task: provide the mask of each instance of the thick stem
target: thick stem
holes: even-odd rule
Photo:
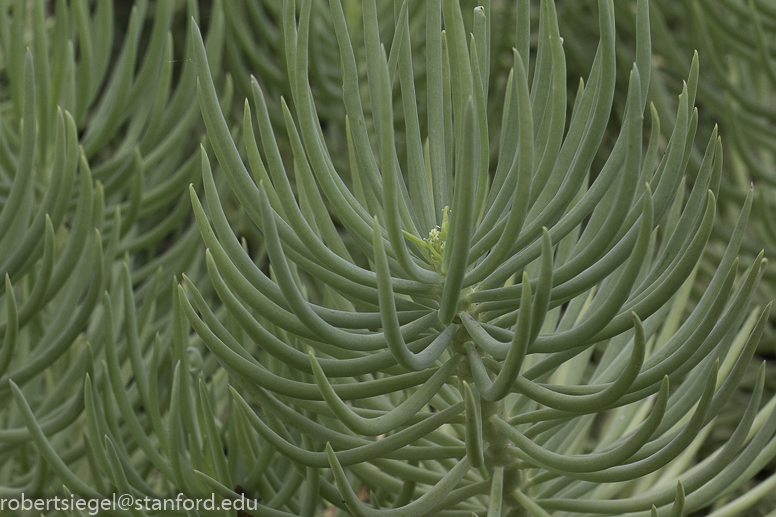
[[[496,467],[504,467],[502,515],[508,517],[528,517],[528,513],[513,495],[521,487],[522,475],[520,471],[519,460],[506,451],[512,444],[508,438],[491,423],[491,417],[496,416],[504,420],[508,419],[504,399],[490,402],[480,398],[481,407],[482,445],[484,452],[484,466],[491,476]],[[465,353],[463,343],[472,340],[464,326],[460,325],[457,333],[452,342],[452,348],[457,353]],[[457,373],[461,391],[463,394],[462,381],[474,385],[468,358],[459,365]]]
[[[495,467],[504,467],[503,501],[502,514],[513,517],[522,517],[526,515],[523,508],[512,495],[520,487],[522,478],[517,458],[507,453],[507,448],[511,447],[511,442],[492,424],[490,418],[495,415],[505,419],[507,418],[504,400],[492,402],[482,401],[483,438],[485,450],[484,456],[486,469],[491,473]]]

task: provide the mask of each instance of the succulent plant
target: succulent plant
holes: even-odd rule
[[[704,107],[713,112],[723,130],[730,134],[728,168],[731,172],[726,179],[723,198],[726,210],[734,210],[743,203],[744,192],[752,181],[757,185],[757,194],[753,207],[753,217],[748,234],[742,245],[744,254],[753,255],[763,249],[770,254],[774,248],[772,210],[776,177],[771,169],[773,133],[769,130],[775,115],[768,105],[768,96],[774,87],[773,49],[768,28],[773,26],[773,10],[760,3],[731,2],[726,5],[709,1],[706,10],[687,2],[682,8],[692,22],[681,38],[693,42],[708,58],[707,73],[702,76],[699,95]],[[766,271],[761,287],[762,299],[771,299],[776,291],[776,278],[771,271]],[[717,232],[723,240],[733,231],[726,217],[717,226]],[[768,329],[769,338],[762,351],[774,354],[772,329]],[[669,62],[672,69],[682,65],[672,55]],[[728,39],[735,41],[729,52],[723,50]],[[710,252],[715,256],[719,255],[718,246]],[[660,28],[667,32],[664,22]]]
[[[771,207],[773,203],[772,175],[768,171],[771,160],[770,111],[767,100],[772,90],[772,44],[773,12],[765,2],[710,1],[655,2],[652,6],[655,63],[659,63],[659,72],[652,75],[650,96],[662,118],[666,118],[676,106],[667,92],[681,84],[681,77],[691,68],[691,60],[676,49],[698,48],[702,65],[698,83],[698,104],[703,114],[701,127],[711,130],[712,124],[718,122],[722,134],[730,135],[726,140],[724,170],[720,191],[719,213],[699,271],[700,280],[690,298],[696,299],[703,293],[702,287],[715,269],[735,228],[734,219],[746,200],[751,184],[755,185],[752,215],[741,244],[741,254],[748,261],[762,250],[769,256],[773,247]],[[760,360],[767,360],[764,396],[770,397],[776,389],[773,379],[775,353],[772,314],[748,371],[710,434],[709,442],[720,444],[726,440],[743,413],[745,404],[754,389]],[[758,474],[761,483],[748,482],[736,490],[727,491],[714,506],[726,506],[713,515],[737,515],[745,511],[752,515],[764,515],[776,504],[774,462],[770,461]],[[597,35],[590,29],[593,19],[589,9],[594,2],[573,3],[565,1],[559,15],[564,27],[577,28],[568,40],[572,48],[588,47]],[[765,269],[757,293],[757,303],[763,304],[774,297],[774,277],[771,269]],[[617,4],[618,20],[624,20],[618,32],[622,41],[635,41],[635,36],[627,21],[633,16],[626,4]],[[702,149],[698,148],[691,154],[691,163],[700,161]],[[752,494],[758,491],[766,496],[760,500]],[[622,52],[619,59],[627,61],[627,52]],[[577,56],[585,58],[585,52],[577,52]]]
[[[94,462],[104,457],[103,443],[111,441],[132,483],[142,479],[131,459],[137,447],[130,415],[144,413],[134,417],[151,436],[163,426],[156,398],[165,394],[165,373],[173,370],[169,355],[172,290],[168,280],[185,269],[195,279],[203,269],[201,238],[191,220],[186,186],[199,178],[198,142],[203,138],[195,96],[194,63],[187,59],[175,74],[172,30],[177,8],[171,2],[158,2],[150,14],[147,1],[135,4],[127,25],[114,25],[113,2],[100,0],[92,13],[89,2],[78,0],[69,5],[61,0],[49,14],[46,1],[0,2],[0,223],[0,271],[5,276],[0,322],[0,498],[61,494],[62,484],[82,496],[109,494],[108,487],[117,487],[108,463]],[[104,293],[116,304],[117,355],[113,364],[103,333],[109,317],[103,309]],[[209,56],[216,63],[224,27],[216,15],[210,25]],[[183,18],[197,17],[198,5],[192,2]],[[141,52],[141,36],[147,28],[149,39]],[[121,418],[111,401],[115,387]],[[95,418],[94,402],[104,406]],[[125,393],[126,381],[135,385]],[[144,21],[153,14],[153,24]]]
[[[7,281],[0,308],[0,498],[68,496],[98,500],[125,493],[135,498],[255,498],[260,506],[232,516],[447,516],[686,515],[699,510],[720,517],[765,509],[775,478],[752,480],[776,455],[776,413],[766,367],[753,365],[769,334],[768,290],[757,291],[767,263],[745,228],[751,211],[762,222],[761,197],[732,185],[743,176],[740,140],[727,167],[713,118],[692,108],[711,94],[696,58],[671,50],[687,83],[654,71],[648,0],[634,2],[540,2],[323,0],[185,3],[137,0],[125,15],[110,0],[0,1],[0,262]],[[681,41],[705,19],[676,22],[685,4],[655,3],[653,28]],[[116,515],[224,515],[219,511],[149,512],[114,508]],[[749,11],[769,31],[773,13],[759,0]],[[590,75],[573,90],[566,79],[583,62]],[[767,47],[758,33],[741,41]],[[708,138],[705,149],[695,146],[697,132]],[[738,15],[744,12],[733,0],[724,1]],[[649,136],[642,120],[649,104]],[[45,515],[87,515],[77,510]]]
[[[694,457],[714,420],[741,380],[766,324],[771,307],[754,306],[751,299],[765,262],[761,255],[740,270],[737,255],[753,196],[750,192],[729,243],[699,301],[689,303],[699,260],[711,233],[722,172],[721,142],[713,130],[686,200],[684,180],[699,118],[693,107],[698,77],[697,59],[681,95],[667,146],[660,143],[660,117],[650,108],[651,136],[644,152],[642,130],[651,66],[648,2],[637,2],[635,62],[630,73],[622,129],[601,169],[591,167],[610,117],[615,87],[616,59],[613,3],[598,1],[600,39],[588,80],[580,85],[567,126],[566,60],[553,2],[541,1],[535,66],[529,68],[530,2],[517,1],[517,39],[502,103],[501,130],[492,136],[488,120],[490,55],[489,5],[474,10],[469,39],[458,2],[426,2],[426,101],[418,108],[407,0],[402,3],[390,49],[381,44],[375,0],[362,2],[368,94],[365,98],[342,2],[329,3],[341,59],[349,171],[338,170],[323,137],[308,73],[313,1],[304,0],[297,16],[295,1],[282,2],[283,45],[293,110],[280,100],[292,156],[281,156],[261,84],[253,79],[241,131],[250,174],[220,109],[203,44],[194,36],[201,109],[219,166],[244,210],[262,232],[270,269],[262,268],[238,241],[223,211],[207,151],[201,152],[205,207],[192,189],[192,205],[206,247],[209,278],[229,317],[225,323],[186,277],[178,292],[179,308],[227,373],[234,401],[230,418],[240,459],[211,443],[212,460],[199,468],[182,456],[177,477],[194,492],[196,479],[225,497],[239,497],[234,485],[267,501],[266,515],[317,515],[322,501],[359,516],[612,514],[679,515],[709,506],[721,493],[749,480],[774,454],[775,398],[761,409],[764,368],[742,418],[727,444],[695,465]],[[407,154],[396,152],[394,83],[400,94]],[[365,103],[371,106],[373,126],[366,124]]]

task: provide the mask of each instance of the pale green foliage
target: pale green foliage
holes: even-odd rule
[[[697,61],[679,101],[667,148],[661,149],[658,116],[652,109],[652,138],[644,154],[642,128],[651,57],[646,1],[638,5],[636,62],[631,73],[623,128],[601,170],[587,177],[608,120],[614,91],[615,58],[612,4],[599,1],[601,39],[588,82],[580,90],[566,132],[565,60],[552,2],[541,2],[538,55],[529,88],[525,40],[519,40],[507,85],[498,144],[488,134],[489,7],[475,10],[469,40],[457,3],[426,3],[426,106],[417,111],[407,3],[401,4],[389,50],[381,47],[375,2],[362,3],[368,96],[363,95],[346,14],[337,0],[330,5],[340,52],[352,185],[345,184],[318,128],[318,112],[307,82],[313,1],[302,2],[298,20],[293,2],[284,2],[282,23],[292,111],[281,102],[296,182],[292,183],[280,154],[263,90],[254,80],[242,130],[251,178],[219,110],[203,47],[196,45],[202,111],[214,151],[237,199],[263,233],[271,267],[269,277],[254,264],[229,229],[206,153],[202,163],[208,214],[192,190],[193,207],[208,250],[208,267],[215,291],[242,330],[225,328],[188,280],[180,302],[195,330],[229,373],[237,407],[265,444],[245,464],[267,470],[262,454],[269,447],[295,464],[301,514],[314,515],[316,494],[356,515],[544,515],[554,512],[651,514],[652,503],[675,516],[710,504],[722,488],[745,482],[754,458],[773,457],[774,400],[758,414],[765,370],[735,435],[718,454],[694,466],[692,460],[711,423],[740,381],[766,323],[769,309],[749,306],[762,266],[761,256],[736,279],[738,247],[751,202],[751,194],[715,275],[694,307],[687,304],[697,264],[712,227],[721,173],[721,145],[713,131],[688,199],[680,195],[698,120],[692,108],[698,75]],[[441,264],[435,264],[426,241],[447,205],[452,210]],[[401,94],[406,158],[395,151],[394,82]],[[529,30],[527,2],[518,2],[518,35]],[[214,470],[199,476],[222,488],[230,481]],[[368,504],[354,492],[353,482],[371,489]],[[669,384],[689,377],[669,396]],[[592,447],[584,438],[599,434]]]
[[[737,259],[754,196],[745,190],[723,212],[727,238],[709,247],[721,185],[728,185],[716,128],[700,154],[693,146],[700,118],[693,102],[704,95],[697,59],[686,59],[687,85],[674,87],[653,74],[648,2],[640,0],[625,17],[634,45],[615,47],[614,2],[599,0],[590,27],[597,45],[586,82],[568,93],[566,56],[576,51],[562,40],[553,1],[494,2],[335,0],[213,2],[203,42],[197,2],[137,1],[125,26],[114,26],[111,1],[60,0],[47,16],[44,1],[0,1],[0,262],[7,278],[0,313],[0,497],[69,495],[100,498],[118,494],[261,499],[260,516],[361,516],[686,515],[738,490],[776,455],[776,398],[769,397],[762,365],[724,443],[710,442],[727,402],[736,401],[771,311],[755,294],[766,264],[763,254]],[[762,498],[770,479],[715,513],[728,516]],[[654,83],[662,84],[666,102],[648,103]],[[644,147],[644,114],[649,104],[649,139]],[[237,92],[249,98],[233,104],[231,76]],[[630,71],[620,89],[616,67]]]
[[[180,80],[173,81],[173,3],[160,2],[150,11],[147,2],[138,2],[114,43],[113,2],[100,0],[91,12],[89,1],[57,2],[55,14],[46,17],[46,2],[0,1],[0,121],[0,235],[0,269],[6,278],[2,299],[0,370],[0,498],[62,496],[62,486],[83,497],[109,495],[111,490],[124,490],[124,475],[134,491],[152,486],[161,493],[174,492],[172,481],[154,482],[147,473],[150,465],[171,476],[156,436],[166,429],[164,421],[174,362],[186,356],[184,345],[173,347],[170,281],[176,273],[202,271],[202,247],[197,228],[186,220],[191,211],[185,188],[199,177],[196,90],[194,63],[180,67]],[[211,56],[219,55],[224,26],[212,21]],[[154,19],[140,50],[146,15]],[[139,447],[145,456],[140,462],[132,459]],[[199,16],[193,2],[187,16]]]
[[[773,146],[775,135],[771,127],[776,117],[770,100],[776,87],[776,59],[772,33],[776,23],[776,12],[765,2],[726,2],[708,1],[702,5],[682,1],[681,12],[672,11],[669,5],[662,6],[662,19],[668,19],[660,28],[667,33],[665,26],[673,15],[686,15],[692,22],[686,30],[670,36],[659,51],[668,56],[667,66],[680,70],[686,63],[670,51],[671,41],[679,39],[697,47],[708,62],[699,82],[699,100],[703,106],[713,109],[722,131],[730,135],[728,145],[727,173],[723,187],[724,211],[736,210],[742,203],[742,193],[753,181],[758,189],[753,206],[753,217],[741,251],[753,256],[763,248],[769,256],[776,250],[776,224],[772,216],[776,189],[776,175],[773,169]],[[776,291],[776,278],[772,271],[766,271],[762,288],[763,299],[772,299]],[[727,219],[718,222],[718,233],[723,240],[733,231]],[[762,350],[773,352],[773,332],[770,328]],[[719,244],[712,251],[714,257],[718,256]]]
[[[752,183],[756,186],[751,218],[741,245],[742,257],[754,257],[764,249],[767,256],[772,255],[776,236],[772,212],[774,201],[773,149],[774,145],[772,126],[775,115],[769,103],[774,91],[774,49],[773,45],[774,11],[769,2],[736,0],[662,1],[651,3],[655,61],[659,64],[661,73],[653,74],[650,95],[664,120],[676,106],[668,92],[678,87],[691,65],[690,56],[679,49],[698,49],[702,66],[698,79],[698,104],[701,111],[701,131],[710,131],[713,123],[719,123],[721,134],[726,135],[724,171],[720,190],[719,215],[700,268],[699,277],[702,282],[713,273],[735,228],[733,218],[746,200],[746,194]],[[772,464],[762,470],[767,479],[751,492],[756,484],[750,482],[725,491],[716,506],[721,506],[714,515],[763,515],[776,504],[776,479]],[[596,37],[593,16],[586,14],[594,2],[563,2],[561,19],[566,27],[573,27],[574,35],[566,41],[576,48],[591,44]],[[745,401],[752,389],[756,372],[753,364],[742,381],[742,388],[729,403],[709,438],[713,440],[728,436],[743,413]],[[774,380],[774,354],[773,314],[756,349],[756,357],[767,358],[765,392],[768,397],[776,390]],[[773,298],[776,280],[772,268],[765,268],[756,303],[764,304]],[[626,3],[617,3],[618,19],[629,19],[632,15]],[[633,41],[636,35],[625,26],[619,33],[625,40]],[[699,162],[700,153],[695,151],[690,163]]]

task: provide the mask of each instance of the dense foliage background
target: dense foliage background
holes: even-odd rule
[[[770,310],[776,275],[767,262],[776,249],[776,110],[776,10],[768,0],[538,1],[518,0],[456,1],[393,0],[217,1],[0,0],[0,270],[6,277],[0,312],[0,497],[107,494],[248,496],[262,501],[261,515],[625,515],[674,515],[776,516],[776,316]]]

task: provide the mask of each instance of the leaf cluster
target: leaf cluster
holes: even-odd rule
[[[111,1],[33,2],[0,0],[0,263],[6,279],[0,314],[0,497],[35,495],[203,497],[260,499],[259,516],[410,516],[687,515],[713,507],[715,517],[739,514],[766,496],[774,476],[745,490],[776,454],[776,402],[767,365],[753,360],[770,338],[769,276],[756,240],[770,229],[766,188],[754,193],[742,176],[769,184],[768,115],[755,91],[734,87],[741,78],[772,69],[767,31],[772,24],[763,2],[720,2],[755,29],[736,40],[735,51],[768,66],[757,69],[723,59],[708,31],[725,21],[690,2],[499,2],[332,0],[213,2],[201,18],[197,2],[136,1],[125,24],[115,24]],[[715,77],[701,74],[698,56],[681,55],[690,37],[698,37]],[[730,152],[708,121],[716,119],[740,130]],[[694,108],[695,100],[713,108],[708,120]],[[586,79],[567,85],[581,63]]]

